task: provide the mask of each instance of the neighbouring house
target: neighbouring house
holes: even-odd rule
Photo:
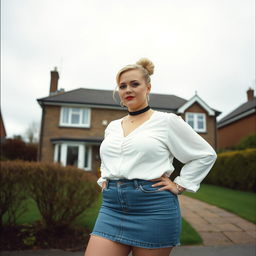
[[[250,88],[247,91],[247,101],[235,109],[230,113],[221,119],[218,123],[218,149],[222,149],[229,148],[236,145],[246,136],[256,133],[256,98],[254,95],[254,90]]]
[[[6,135],[6,130],[4,124],[3,117],[2,119],[1,108],[0,111],[0,143],[4,142],[6,138],[7,134]]]
[[[104,90],[80,88],[66,92],[62,89],[58,91],[58,83],[59,75],[57,70],[51,71],[50,95],[36,100],[42,108],[42,114],[38,155],[38,161],[53,162],[58,162],[65,166],[68,165],[74,165],[87,171],[94,171],[97,175],[100,165],[99,148],[104,136],[104,130],[110,121],[123,117],[127,112],[124,108],[119,105],[118,94],[115,102],[113,98],[113,91],[109,90]],[[216,149],[217,129],[216,117],[221,113],[213,109],[196,94],[189,101],[174,95],[152,94],[150,96],[150,106],[156,110],[175,113],[180,115],[203,137]]]

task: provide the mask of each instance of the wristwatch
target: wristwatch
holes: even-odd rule
[[[182,194],[182,192],[186,189],[183,189],[180,185],[176,183],[176,187],[178,191],[178,195]]]

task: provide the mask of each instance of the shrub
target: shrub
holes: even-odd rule
[[[17,218],[25,212],[26,208],[22,205],[23,201],[27,198],[27,193],[25,184],[26,180],[26,173],[24,169],[21,162],[8,161],[4,162],[0,162],[0,226],[3,227],[3,219],[5,215],[7,219],[7,224],[10,226],[15,226]]]
[[[3,142],[1,144],[1,160],[9,159],[10,160],[16,160],[18,159],[26,161],[36,161],[37,159],[37,150],[38,144],[32,143],[26,143],[22,140],[20,138],[17,138],[13,139],[7,139]]]
[[[218,157],[214,166],[204,181],[205,183],[217,185],[227,187],[232,189],[236,189],[252,191],[256,191],[256,149],[245,149],[247,150],[234,151],[226,152],[218,154]]]
[[[8,215],[10,219],[9,222],[15,223],[15,220],[24,212],[23,208],[21,212],[23,200],[29,197],[34,199],[42,217],[44,226],[49,229],[53,229],[57,227],[65,226],[69,226],[73,220],[83,212],[94,202],[98,195],[99,190],[97,189],[95,176],[73,166],[63,167],[58,164],[50,163],[29,162],[21,161],[1,161],[0,182],[0,211],[1,223],[3,223],[3,215]]]
[[[26,143],[25,152],[24,150],[23,160],[28,161],[37,161],[37,154],[38,148],[38,144],[34,143]]]
[[[256,133],[254,134],[252,134],[243,138],[238,145],[237,144],[235,148],[239,150],[240,148],[240,150],[248,148],[256,148]]]
[[[96,177],[84,171],[71,166],[63,167],[58,164],[38,163],[34,163],[29,175],[29,189],[31,195],[36,202],[43,219],[45,226],[50,229],[62,226],[69,226],[73,220],[88,208],[96,199],[98,195],[96,188]]]

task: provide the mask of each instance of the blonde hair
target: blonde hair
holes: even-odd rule
[[[120,77],[124,72],[132,70],[140,70],[142,73],[147,84],[151,82],[150,76],[154,73],[154,66],[153,62],[146,58],[142,58],[139,60],[134,64],[130,64],[122,68],[117,74],[116,79],[117,85],[119,84]],[[116,85],[116,89],[114,90],[112,95],[115,102],[116,102],[115,94],[116,92],[117,87]]]
[[[134,64],[131,64],[124,67],[118,72],[116,78],[117,84],[119,83],[120,77],[124,72],[131,70],[135,70],[137,69],[141,71],[144,76],[146,83],[150,83],[151,80],[150,77],[153,74],[154,70],[154,64],[149,59],[145,58],[142,58]]]

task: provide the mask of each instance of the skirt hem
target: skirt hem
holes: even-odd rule
[[[182,245],[179,243],[175,243],[177,244],[171,243],[160,244],[158,243],[150,243],[146,242],[138,241],[133,240],[122,237],[117,237],[107,233],[94,231],[89,235],[94,235],[106,238],[112,241],[127,245],[132,246],[134,246],[149,249],[155,249],[173,247]]]

